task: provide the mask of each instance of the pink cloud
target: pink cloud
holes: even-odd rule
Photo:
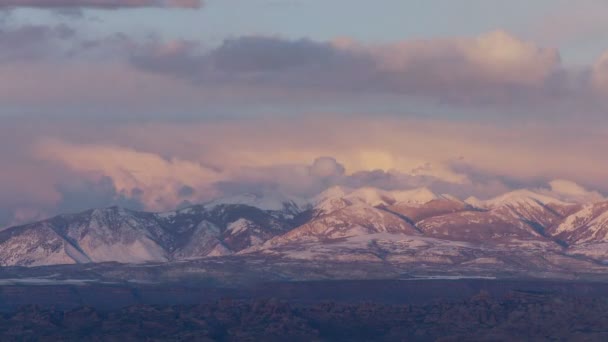
[[[37,158],[44,160],[61,163],[70,169],[83,175],[101,175],[109,177],[113,180],[114,185],[119,192],[128,193],[136,189],[142,190],[141,202],[150,210],[165,210],[175,207],[180,201],[179,191],[185,185],[199,189],[204,189],[221,179],[218,173],[194,161],[177,158],[166,159],[155,153],[138,151],[132,148],[109,145],[90,145],[72,144],[56,140],[45,140],[35,146],[35,153]],[[204,195],[209,198],[215,195],[208,190]]]
[[[381,69],[396,73],[403,73],[415,75],[423,67],[422,74],[428,76],[413,81],[430,84],[436,83],[436,87],[453,83],[463,83],[469,85],[473,83],[486,84],[497,84],[529,86],[542,86],[546,80],[560,65],[559,52],[555,49],[539,47],[532,43],[523,41],[504,31],[495,31],[472,38],[456,38],[410,41],[369,47],[356,45],[343,45],[345,49],[356,51],[367,51],[374,56]]]
[[[382,118],[363,118],[343,120],[339,117],[316,117],[308,119],[276,119],[272,122],[233,121],[179,124],[175,123],[124,124],[109,133],[104,131],[105,139],[111,139],[114,143],[79,144],[53,141],[38,145],[37,154],[45,159],[58,161],[77,171],[88,172],[98,171],[113,178],[119,188],[144,187],[151,184],[160,189],[166,184],[183,184],[201,186],[242,177],[244,173],[269,181],[275,176],[268,170],[278,166],[311,165],[319,156],[328,155],[338,161],[340,166],[329,160],[316,161],[312,170],[302,169],[305,175],[312,173],[319,177],[343,172],[348,175],[361,171],[380,170],[430,176],[452,183],[465,183],[470,181],[466,174],[453,169],[451,165],[454,160],[462,160],[489,174],[500,175],[522,180],[563,178],[586,181],[601,187],[604,177],[603,152],[597,143],[608,135],[602,128],[588,129],[584,139],[578,135],[573,124],[563,125],[530,124],[518,127],[502,127],[481,124]],[[173,156],[167,160],[164,155]]]
[[[554,191],[585,196],[596,191],[607,191],[604,172],[608,166],[601,143],[608,138],[608,132],[602,125],[590,128],[581,124],[523,124],[504,127],[498,125],[438,120],[434,121],[384,117],[347,118],[331,115],[311,115],[305,119],[275,118],[271,121],[234,120],[179,123],[163,122],[111,122],[96,124],[73,120],[65,124],[58,122],[4,121],[0,136],[0,153],[3,157],[3,171],[0,175],[0,202],[4,208],[22,213],[54,213],[79,207],[73,203],[86,194],[87,203],[136,203],[149,210],[172,209],[184,201],[199,203],[223,194],[244,191],[276,191],[292,195],[306,195],[333,184],[356,186],[372,185],[387,188],[400,188],[424,185],[460,194],[491,195],[506,191],[515,184],[529,184],[533,186],[556,179],[572,180],[591,190],[585,192],[569,183],[552,183]]]

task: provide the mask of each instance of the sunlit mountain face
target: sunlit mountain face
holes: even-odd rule
[[[279,282],[277,293],[290,293],[283,283],[387,280],[455,281],[475,279],[468,289],[482,290],[484,282],[528,281],[605,282],[608,269],[608,161],[606,157],[608,93],[608,3],[593,0],[481,1],[466,2],[391,0],[372,2],[337,0],[0,0],[0,310],[19,306],[5,301],[4,286],[93,286],[96,296],[103,291],[94,286],[202,286],[224,294],[253,285],[242,298],[254,297],[260,282]],[[213,340],[239,339],[217,321],[205,336]],[[178,290],[167,304],[189,304]],[[146,303],[148,287],[135,297]],[[250,336],[278,338],[275,332]],[[82,293],[73,301],[87,303]],[[417,341],[415,335],[394,335]],[[519,285],[500,287],[517,291]]]

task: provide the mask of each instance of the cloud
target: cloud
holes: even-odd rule
[[[607,51],[597,60],[592,69],[592,77],[591,77],[593,85],[595,89],[600,95],[604,95],[608,93],[608,51]]]
[[[322,91],[326,90],[385,93],[428,96],[444,100],[463,101],[507,101],[515,96],[522,98],[545,95],[547,86],[560,74],[562,68],[559,53],[556,49],[539,47],[531,43],[523,41],[503,31],[495,31],[473,38],[457,38],[408,41],[378,45],[367,45],[344,39],[328,42],[318,42],[306,39],[290,40],[274,37],[251,36],[229,39],[215,49],[206,52],[197,42],[180,41],[143,45],[134,52],[131,61],[136,67],[153,72],[163,73],[186,79],[198,84],[242,84],[300,88],[312,88]]]
[[[62,24],[53,26],[37,25],[28,25],[15,28],[7,28],[0,24],[0,62],[15,61],[20,61],[44,58],[61,51],[60,47],[62,43],[74,38],[76,34],[75,30],[68,26]]]
[[[193,196],[196,192],[196,189],[190,186],[186,185],[184,185],[179,189],[177,193],[179,197],[184,198],[189,198]]]
[[[604,186],[603,168],[607,168],[600,142],[608,137],[608,132],[603,125],[590,126],[585,122],[556,122],[496,123],[448,120],[429,120],[368,115],[364,116],[345,116],[312,113],[297,119],[286,117],[261,120],[238,120],[179,123],[160,123],[121,125],[120,136],[112,135],[113,139],[141,149],[153,147],[164,155],[179,155],[183,158],[203,161],[205,165],[214,165],[225,170],[234,170],[240,167],[260,168],[281,165],[309,165],[320,156],[331,156],[344,166],[346,174],[372,170],[397,171],[431,176],[454,183],[462,183],[468,180],[462,174],[471,174],[470,168],[454,168],[454,161],[473,166],[478,174],[509,176],[513,179],[542,179],[546,181],[560,178],[571,179],[585,185],[593,184],[597,188]],[[305,169],[297,172],[309,174],[309,170]],[[157,136],[165,137],[162,142],[157,140]]]
[[[0,8],[18,8],[22,7],[41,8],[52,9],[76,7],[83,8],[114,9],[123,8],[154,7],[167,7],[190,8],[199,8],[203,5],[201,0],[4,0],[0,2]]]
[[[561,198],[567,201],[581,202],[594,201],[600,201],[605,200],[605,197],[597,191],[592,191],[588,190],[576,183],[571,181],[561,179],[557,179],[549,182],[550,192],[557,197]]]
[[[105,122],[4,120],[0,130],[0,153],[3,157],[3,171],[0,175],[0,206],[6,210],[2,215],[7,222],[18,223],[93,206],[121,205],[136,209],[167,210],[190,203],[202,203],[214,198],[248,192],[260,194],[276,193],[307,198],[334,184],[352,187],[372,186],[387,189],[403,189],[426,186],[439,193],[449,193],[464,198],[472,195],[485,199],[521,187],[536,189],[561,198],[599,198],[607,191],[604,170],[608,169],[600,143],[608,137],[605,126],[534,124],[505,126],[444,120],[421,120],[385,117],[349,117],[311,114],[307,118],[262,120],[191,121],[186,123],[166,122]],[[576,183],[554,180],[569,179]]]
[[[310,168],[310,174],[316,177],[323,178],[331,178],[343,176],[345,174],[345,170],[344,166],[335,159],[331,157],[320,157],[315,159],[313,163]]]
[[[174,158],[166,159],[155,153],[138,151],[131,148],[109,145],[82,145],[72,144],[60,141],[47,140],[38,144],[34,151],[36,156],[41,159],[61,163],[68,168],[84,177],[107,177],[112,180],[116,192],[122,195],[127,195],[137,191],[139,199],[148,210],[163,210],[173,207],[185,196],[181,191],[186,186],[195,186],[203,190],[219,179],[218,173],[196,162]],[[214,194],[209,192],[205,195],[212,197]]]
[[[14,211],[49,214],[76,209],[79,203],[106,205],[115,203],[152,210],[167,210],[185,202],[200,203],[219,196],[248,192],[260,193],[277,192],[288,195],[309,196],[331,185],[343,185],[351,187],[370,186],[393,189],[427,186],[440,193],[451,193],[465,198],[473,194],[484,199],[520,187],[538,188],[555,179],[569,179],[592,191],[607,192],[604,170],[608,169],[600,143],[608,137],[605,126],[589,127],[583,124],[533,124],[505,126],[444,120],[422,120],[388,117],[349,117],[312,114],[305,118],[294,119],[205,121],[175,122],[144,122],[29,121],[13,122],[4,120],[0,132],[0,153],[3,157],[3,171],[0,175],[0,206]],[[575,193],[576,188],[555,183],[555,191]],[[91,195],[90,202],[78,198]]]
[[[0,97],[6,103],[15,103],[27,109],[48,112],[53,104],[64,113],[67,106],[78,105],[74,111],[93,110],[99,106],[112,106],[129,114],[137,110],[125,106],[137,106],[139,111],[148,113],[177,108],[184,112],[197,112],[201,104],[234,108],[252,103],[265,106],[270,100],[275,105],[301,103],[308,105],[325,104],[357,107],[357,101],[377,107],[410,104],[412,99],[432,105],[438,102],[464,106],[479,105],[494,111],[506,108],[526,108],[526,115],[542,116],[578,110],[587,112],[589,116],[603,111],[604,95],[608,78],[603,57],[592,67],[577,69],[564,66],[556,49],[540,47],[501,31],[490,32],[477,37],[413,40],[382,44],[362,44],[349,39],[321,42],[308,39],[289,40],[278,37],[250,36],[227,39],[216,48],[208,48],[203,41],[163,41],[157,38],[150,38],[143,41],[121,34],[94,38],[81,36],[71,27],[60,25],[0,29],[0,63],[0,75],[4,80]],[[62,79],[62,88],[53,86],[57,79]]]
[[[136,188],[129,192],[118,192],[111,177],[106,176],[102,176],[96,179],[73,179],[69,181],[64,181],[56,185],[57,190],[61,195],[61,201],[56,205],[59,212],[76,212],[86,210],[92,208],[98,208],[116,205],[133,209],[144,209],[140,199],[143,193]]]
[[[372,51],[379,59],[383,68],[389,71],[410,73],[417,72],[434,76],[436,79],[431,78],[428,83],[441,82],[463,82],[485,84],[499,84],[529,86],[541,86],[560,64],[559,52],[555,49],[538,47],[532,43],[523,41],[503,31],[495,31],[472,38],[440,39],[436,40],[403,42],[391,45]]]

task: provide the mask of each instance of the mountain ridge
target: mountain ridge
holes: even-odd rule
[[[243,195],[162,213],[129,210],[115,206],[88,210],[73,214],[62,214],[49,219],[0,231],[0,266],[43,266],[47,265],[114,262],[133,264],[154,262],[159,263],[215,257],[234,256],[246,258],[253,256],[306,260],[379,261],[397,263],[427,263],[467,267],[496,268],[506,265],[526,267],[526,263],[545,263],[547,267],[596,267],[590,264],[602,264],[608,256],[608,202],[571,203],[529,190],[514,191],[489,200],[462,200],[448,194],[437,194],[426,188],[398,191],[387,191],[369,187],[357,189],[333,187],[305,202],[286,198],[286,202],[267,201],[261,196]],[[591,263],[581,266],[583,258]]]

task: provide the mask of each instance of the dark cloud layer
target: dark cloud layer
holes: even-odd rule
[[[180,41],[142,45],[134,51],[131,61],[134,66],[143,70],[170,75],[199,84],[255,85],[282,88],[313,89],[317,91],[347,91],[426,96],[448,101],[479,103],[500,101],[508,103],[516,99],[520,102],[554,99],[579,89],[587,79],[578,80],[575,75],[563,69],[558,50],[539,47],[502,32],[493,32],[474,38],[462,38],[422,41],[408,41],[383,45],[361,45],[352,41],[319,42],[305,39],[291,40],[274,37],[251,36],[229,39],[215,49],[204,51],[199,43]]]
[[[219,47],[207,53],[202,52],[201,46],[195,42],[175,42],[142,46],[134,52],[131,61],[134,66],[147,71],[172,75],[189,80],[198,84],[211,84],[215,83],[228,84],[284,86],[292,87],[349,88],[360,87],[364,78],[363,73],[367,73],[372,66],[369,57],[357,56],[337,50],[327,43],[320,43],[305,39],[293,41],[266,37],[242,37],[227,40]]]
[[[308,172],[299,172],[303,166],[296,165],[278,170],[274,168],[268,168],[265,172],[273,176],[287,171],[291,176],[289,180],[280,177],[269,177],[261,181],[259,178],[250,179],[237,177],[229,181],[217,182],[214,186],[219,193],[227,196],[241,194],[245,192],[263,196],[263,195],[281,193],[303,198],[309,198],[332,186],[339,186],[355,189],[365,187],[372,187],[389,191],[397,189],[409,189],[426,187],[439,194],[446,193],[465,199],[470,196],[475,196],[481,198],[490,198],[514,189],[526,187],[534,188],[547,185],[548,180],[523,183],[503,176],[483,174],[470,165],[460,162],[452,166],[453,171],[457,171],[466,176],[468,181],[460,183],[450,182],[431,175],[413,175],[395,170],[387,171],[378,169],[374,170],[358,171],[347,175],[343,165],[333,157],[320,157],[309,166],[304,167]],[[301,184],[306,186],[295,187],[294,184]]]
[[[162,88],[164,83],[182,81],[184,86],[204,87],[208,89],[229,89],[231,96],[244,97],[260,94],[280,95],[282,101],[299,98],[303,94],[357,96],[361,95],[411,97],[453,104],[519,106],[534,104],[549,106],[570,101],[578,108],[587,107],[595,110],[596,103],[603,103],[608,86],[608,68],[602,67],[602,63],[582,69],[570,69],[562,65],[558,50],[539,47],[502,32],[494,32],[473,38],[458,38],[421,41],[406,41],[380,45],[364,45],[350,40],[321,42],[308,39],[290,40],[277,37],[248,36],[228,39],[215,48],[207,49],[202,41],[162,41],[155,39],[142,42],[121,33],[99,38],[82,37],[68,25],[7,27],[0,24],[0,58],[7,60],[42,58],[53,56],[91,63],[111,61],[142,75],[164,75],[168,78],[156,77],[157,87]]]
[[[135,189],[129,193],[118,192],[111,177],[106,176],[96,180],[78,179],[64,182],[56,185],[56,189],[61,196],[61,200],[57,205],[57,212],[76,212],[93,208],[98,208],[116,205],[132,209],[143,209],[143,205],[139,200],[141,190]]]
[[[21,7],[42,8],[54,9],[75,7],[82,8],[117,9],[122,8],[153,7],[168,7],[191,8],[198,8],[202,6],[202,0],[2,0],[0,3],[0,8],[17,8]]]
[[[60,24],[55,26],[35,25],[30,25],[13,28],[9,28],[0,26],[0,60],[5,61],[37,59],[47,57],[55,54],[61,51],[59,47],[61,43],[73,39],[76,35],[76,31],[69,26]]]

